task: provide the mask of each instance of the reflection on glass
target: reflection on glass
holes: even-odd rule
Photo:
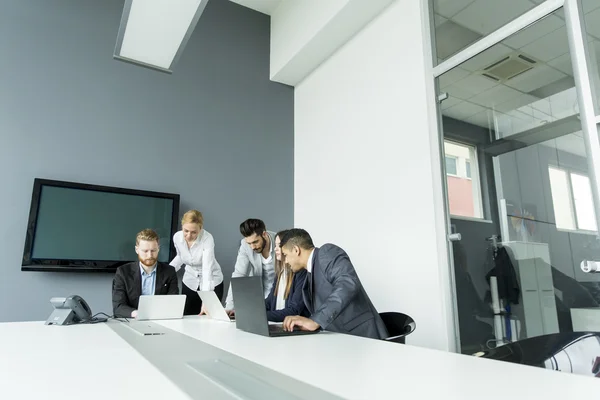
[[[483,218],[482,204],[479,181],[472,179],[473,174],[472,165],[477,165],[477,159],[475,147],[465,144],[449,141],[445,141],[445,156],[449,207],[451,215],[473,218]]]
[[[574,316],[582,309],[600,310],[600,273],[589,273],[581,266],[600,259],[600,254],[585,144],[583,137],[563,11],[559,10],[439,77],[439,88],[449,96],[441,104],[445,148],[448,195],[452,224],[462,236],[461,242],[453,242],[455,279],[462,353],[470,354],[524,339],[574,331]],[[449,7],[460,2],[437,1],[438,6]],[[487,221],[461,217],[478,215]],[[478,2],[464,1],[467,7]]]
[[[582,230],[595,231],[597,230],[595,218],[595,213],[593,204],[593,200],[590,182],[589,178],[583,174],[571,173],[571,179],[575,206],[578,228]]]
[[[549,166],[548,168],[549,174],[552,198],[555,220],[557,228],[567,230],[574,230],[576,229],[573,211],[573,205],[571,201],[571,191],[569,184],[567,172],[558,168]]]

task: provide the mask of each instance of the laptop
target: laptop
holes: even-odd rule
[[[235,317],[231,317],[228,315],[221,302],[214,291],[199,291],[197,292],[201,299],[202,303],[210,318],[218,320],[227,322],[231,322],[235,321]]]
[[[264,293],[263,295],[262,277],[258,276],[244,277],[232,278],[231,283],[235,305],[236,325],[237,329],[256,334],[272,337],[302,335],[318,333],[320,331],[305,331],[301,330],[287,331],[284,330],[282,324],[269,324],[266,311]]]
[[[152,320],[179,319],[183,317],[186,295],[141,295],[139,298],[137,321]]]

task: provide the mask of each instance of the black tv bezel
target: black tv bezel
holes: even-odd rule
[[[175,194],[133,189],[63,181],[35,178],[33,186],[31,202],[22,262],[21,271],[66,272],[109,272],[114,273],[119,266],[135,260],[123,261],[101,260],[54,259],[31,258],[33,249],[42,187],[48,186],[122,194],[169,199],[173,200],[172,220],[170,238],[177,230],[178,226],[180,195]],[[177,253],[171,240],[169,252],[169,260],[173,259]]]

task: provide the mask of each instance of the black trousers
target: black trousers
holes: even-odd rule
[[[184,284],[182,282],[182,294],[186,295],[186,300],[184,310],[184,315],[197,315],[200,313],[202,305],[202,301],[200,297],[196,291],[189,288]],[[222,301],[223,293],[223,282],[215,287],[214,291],[220,301]]]

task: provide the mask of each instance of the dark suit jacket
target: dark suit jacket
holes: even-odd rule
[[[141,284],[141,275],[139,262],[135,261],[118,267],[113,281],[112,290],[112,296],[113,312],[114,316],[130,318],[132,312],[138,308],[138,304],[142,289]],[[179,294],[178,281],[174,267],[159,262],[156,269],[155,288],[155,295]]]
[[[305,303],[311,315],[311,319],[319,324],[325,330],[370,338],[381,339],[388,337],[387,331],[383,322],[366,293],[346,252],[338,246],[331,244],[326,244],[319,248],[315,248],[312,261],[312,272],[303,289],[303,295]],[[311,298],[309,285],[312,285],[312,298]]]
[[[277,276],[275,276],[271,290],[266,300],[265,299],[268,320],[274,322],[282,322],[286,316],[293,315],[300,315],[308,317],[309,315],[304,303],[302,291],[306,278],[307,273],[305,269],[295,272],[292,282],[292,286],[285,302],[285,308],[281,310],[276,310],[277,296],[275,291]]]

